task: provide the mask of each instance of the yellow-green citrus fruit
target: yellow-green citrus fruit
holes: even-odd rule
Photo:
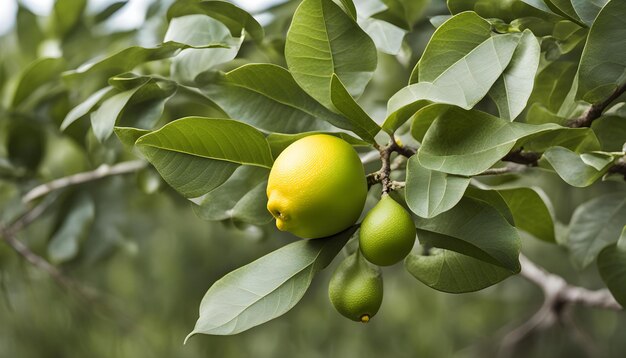
[[[320,134],[305,137],[289,145],[276,159],[270,173],[267,188],[268,203],[267,208],[276,219],[276,225],[280,230],[290,232],[302,238],[318,238],[334,235],[353,225],[359,217],[364,205],[367,193],[367,185],[363,166],[355,150],[345,140],[329,135]]]
[[[416,229],[410,214],[399,204],[387,194],[383,194],[382,198],[370,211],[364,219],[361,225],[359,240],[360,249],[366,259],[371,262],[377,265],[384,266],[393,265],[406,257],[413,247],[416,237]]]
[[[356,253],[346,258],[338,267],[331,278],[329,286],[329,297],[336,310],[344,316],[352,320],[367,323],[378,311],[381,305],[383,297],[383,285],[382,276],[379,268],[370,264],[362,258],[360,254]]]

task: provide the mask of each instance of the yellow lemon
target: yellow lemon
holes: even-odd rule
[[[383,194],[381,200],[368,212],[361,225],[359,239],[359,243],[360,249],[366,259],[372,263],[382,266],[392,265],[398,262],[408,255],[412,248],[416,239],[416,229],[410,214],[399,204],[387,194]]]
[[[381,273],[379,267],[373,267],[357,253],[352,255],[347,258],[338,266],[331,279],[329,286],[329,297],[333,305],[337,311],[349,319],[366,323],[377,313],[381,305],[383,297],[383,282]]]
[[[344,140],[330,135],[318,134],[302,138],[288,146],[276,159],[270,173],[267,188],[268,203],[267,208],[275,218],[278,229],[290,232],[302,238],[319,238],[333,235],[353,225],[359,217],[364,205],[367,193],[367,184],[363,166],[355,150]]]

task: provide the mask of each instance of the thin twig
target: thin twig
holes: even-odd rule
[[[38,186],[29,191],[22,199],[25,204],[35,199],[48,194],[53,191],[75,185],[97,180],[109,176],[130,173],[137,171],[143,168],[148,164],[144,161],[138,160],[119,163],[112,166],[104,164],[92,171],[80,173],[58,179],[52,181]]]
[[[626,84],[623,84],[614,91],[607,99],[602,102],[591,105],[591,107],[578,118],[571,120],[567,125],[572,128],[591,127],[593,121],[601,117],[604,111],[607,107],[624,93],[626,92]]]
[[[537,166],[538,160],[542,157],[541,153],[525,151],[521,148],[510,152],[501,159],[501,161],[510,162],[530,166]]]
[[[402,181],[392,181],[391,184],[391,190],[396,190],[401,189],[406,187],[406,182]]]
[[[488,169],[483,172],[476,175],[478,176],[502,175],[507,174],[514,173],[524,171],[526,168],[526,166],[513,163],[510,163],[504,167],[494,168]]]
[[[29,263],[47,273],[60,285],[66,288],[73,286],[72,281],[67,277],[56,267],[40,256],[31,251],[25,244],[20,241],[13,235],[9,235],[3,231],[2,236],[3,240],[17,253],[25,259]]]
[[[381,169],[379,171],[379,175],[382,186],[382,193],[388,193],[392,190],[391,185],[391,180],[390,176],[391,168],[390,158],[393,151],[391,144],[390,146],[384,147],[380,149],[380,155],[382,163]]]

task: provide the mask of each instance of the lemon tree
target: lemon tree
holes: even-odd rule
[[[137,172],[143,191],[155,194],[163,184],[190,202],[199,218],[270,237],[284,246],[213,281],[202,300],[198,320],[188,338],[197,334],[228,335],[241,333],[290,311],[302,298],[319,273],[329,279],[329,300],[338,312],[351,320],[365,322],[384,314],[382,266],[402,268],[422,284],[439,291],[458,294],[482,290],[519,274],[541,287],[547,297],[540,313],[550,312],[546,322],[559,322],[565,305],[579,304],[621,311],[626,302],[626,25],[626,2],[619,0],[446,0],[304,0],[277,4],[270,17],[254,16],[231,2],[179,0],[164,8],[154,28],[163,27],[156,44],[140,46],[125,34],[110,38],[90,29],[119,10],[120,4],[94,16],[84,16],[86,1],[58,0],[49,22],[53,35],[23,32],[39,26],[35,15],[20,8],[20,23],[14,36],[23,48],[19,54],[0,53],[2,96],[0,127],[0,171],[4,198],[0,235],[16,252],[69,288],[59,268],[80,256],[87,236],[103,237],[113,220],[98,214],[112,194],[78,186],[109,176]],[[537,267],[529,258],[537,246],[548,254],[567,252],[573,271],[593,267],[606,290],[593,291],[572,284]],[[58,190],[76,186],[76,191],[61,198],[51,235],[45,239],[45,258],[36,255],[14,237],[57,200]],[[77,37],[94,58],[78,57]],[[337,267],[333,276],[325,270],[335,259]],[[107,252],[111,246],[91,248],[94,252]],[[99,43],[116,49],[104,53]],[[157,1],[153,15],[165,4]]]

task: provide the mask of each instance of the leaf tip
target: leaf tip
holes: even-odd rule
[[[183,344],[184,345],[186,345],[189,339],[198,333],[194,330],[188,334],[185,338]]]

